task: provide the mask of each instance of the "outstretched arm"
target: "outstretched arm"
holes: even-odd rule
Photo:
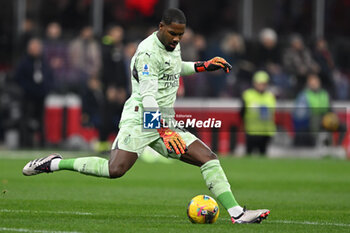
[[[232,66],[223,58],[219,57],[215,57],[207,61],[203,61],[195,62],[195,66],[194,64],[195,70],[197,72],[210,71],[214,71],[219,69],[223,69],[227,74],[232,68]]]
[[[182,62],[181,76],[191,75],[197,72],[210,71],[214,71],[219,69],[223,69],[227,74],[232,68],[232,66],[223,58],[219,57],[215,57],[207,61],[189,62]]]

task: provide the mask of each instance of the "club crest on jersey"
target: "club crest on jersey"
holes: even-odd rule
[[[142,76],[143,75],[149,75],[149,68],[148,64],[145,64],[143,68]]]

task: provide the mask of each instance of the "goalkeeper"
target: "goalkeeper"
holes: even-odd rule
[[[173,108],[179,83],[179,77],[193,74],[197,72],[212,71],[221,69],[227,73],[233,67],[222,58],[216,57],[206,62],[182,62],[179,43],[185,31],[186,23],[185,15],[181,10],[172,8],[165,11],[159,25],[159,29],[140,43],[136,52],[131,61],[130,70],[131,68],[132,94],[125,104],[119,126],[120,130],[113,144],[109,160],[97,157],[87,157],[71,159],[63,159],[61,155],[55,154],[28,162],[23,169],[23,175],[34,175],[44,172],[52,172],[60,170],[70,170],[101,177],[114,178],[122,177],[134,164],[145,147],[149,146],[164,156],[175,158],[187,163],[199,166],[204,179],[209,189],[227,210],[233,223],[258,223],[265,219],[270,212],[269,210],[247,210],[242,208],[234,198],[225,174],[216,155],[201,141],[192,134],[186,131],[172,129],[163,127],[164,119],[160,119],[162,111]],[[144,113],[152,114],[152,120],[159,119],[159,129],[144,129]]]

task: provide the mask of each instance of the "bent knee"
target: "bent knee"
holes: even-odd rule
[[[208,157],[210,159],[207,161],[211,160],[218,159],[218,156],[213,152],[212,151]]]
[[[109,166],[109,172],[110,178],[119,178],[123,176],[127,171],[127,169],[126,169],[122,166],[117,166],[113,167]]]
[[[208,162],[212,160],[218,159],[217,155],[215,153],[211,152],[209,153],[202,159],[200,166],[201,166]]]

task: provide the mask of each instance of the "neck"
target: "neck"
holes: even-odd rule
[[[160,42],[164,45],[164,44],[161,39],[160,32],[159,30],[156,34],[157,37]]]

